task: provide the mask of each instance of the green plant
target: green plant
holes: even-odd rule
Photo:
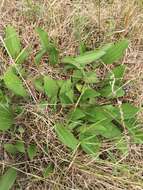
[[[38,53],[35,58],[35,63],[38,64],[39,64],[39,63],[44,55],[47,54],[48,54],[49,58],[49,63],[53,65],[57,64],[58,62],[58,52],[57,48],[56,48],[54,43],[50,40],[48,35],[47,32],[46,32],[42,29],[41,28],[37,28],[36,31],[38,34],[40,38],[41,45],[41,49]]]
[[[65,65],[67,69],[73,70],[73,74],[68,80],[64,81],[59,91],[59,100],[63,107],[69,107],[69,112],[65,123],[55,125],[55,128],[57,135],[61,142],[71,149],[76,150],[79,146],[88,154],[95,157],[100,153],[100,148],[101,144],[104,139],[108,139],[114,141],[117,145],[117,150],[122,151],[128,146],[126,141],[121,145],[121,140],[124,136],[124,129],[128,131],[129,135],[131,135],[132,127],[130,125],[130,131],[128,129],[127,124],[131,119],[136,120],[136,114],[138,113],[139,109],[129,103],[125,103],[113,105],[113,101],[117,100],[118,103],[118,98],[123,98],[125,94],[123,87],[124,86],[123,79],[125,71],[125,66],[123,65],[116,66],[114,69],[107,74],[105,79],[102,81],[97,77],[96,70],[92,71],[92,69],[88,70],[88,66],[90,63],[90,68],[94,68],[94,64],[97,64],[96,68],[102,64],[112,64],[122,57],[125,50],[128,46],[128,40],[122,40],[114,44],[106,44],[105,46],[93,51],[83,53],[83,54],[76,57],[65,57],[62,61]],[[100,105],[100,99],[104,98],[105,105]],[[136,122],[133,124],[136,125]]]
[[[52,77],[45,74],[37,76],[32,81],[36,91],[42,93],[47,98],[41,101],[46,102],[48,97],[48,103],[52,111],[56,112],[60,108],[62,108],[64,116],[64,123],[60,121],[56,123],[54,127],[58,138],[63,144],[73,151],[77,151],[79,149],[94,157],[98,157],[100,153],[100,148],[105,139],[115,144],[117,151],[124,152],[124,150],[128,151],[128,145],[124,133],[125,131],[131,138],[132,142],[137,143],[143,143],[143,134],[142,129],[138,127],[138,122],[136,116],[140,109],[128,102],[122,102],[125,94],[124,88],[124,80],[123,80],[126,68],[125,65],[115,65],[113,69],[108,71],[104,79],[101,79],[96,72],[98,67],[106,66],[109,64],[114,64],[123,56],[124,52],[128,46],[128,40],[122,40],[114,44],[110,43],[105,45],[95,50],[87,52],[83,52],[79,55],[75,57],[64,57],[61,62],[61,67],[65,68],[63,75],[67,75],[65,80],[55,79]],[[20,39],[18,37],[14,28],[9,25],[6,30],[6,38],[4,41],[4,45],[12,61],[12,63],[7,69],[1,77],[0,83],[2,87],[0,94],[0,132],[10,132],[13,134],[15,121],[15,117],[21,112],[22,108],[18,106],[21,101],[25,104],[30,101],[29,89],[27,89],[25,75],[23,75],[23,66],[21,64],[28,58],[29,52],[21,49]],[[40,37],[41,45],[41,49],[34,61],[39,64],[43,55],[48,54],[49,61],[52,66],[58,63],[59,59],[58,51],[54,44],[49,38],[46,32],[39,27],[37,31]],[[37,147],[35,144],[31,143],[26,147],[22,137],[14,142],[6,143],[4,144],[4,148],[7,153],[14,155],[18,153],[22,155],[26,153],[31,161],[38,153]],[[43,172],[43,176],[46,177],[53,172],[54,167],[51,163]],[[19,133],[23,133],[23,129],[19,129]]]
[[[1,176],[0,181],[0,188],[3,190],[10,190],[16,179],[17,173],[15,169],[10,168],[10,170],[9,168],[3,176]]]
[[[12,26],[7,26],[6,29],[6,33],[4,43],[5,43],[5,47],[7,51],[7,52],[10,56],[11,57],[13,58],[16,64],[21,64],[26,60],[27,60],[29,53],[30,48],[28,47],[22,49],[21,43],[15,30]]]

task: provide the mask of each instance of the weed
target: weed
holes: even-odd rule
[[[52,77],[45,74],[38,76],[33,82],[35,89],[48,98],[48,103],[53,111],[53,112],[57,112],[59,108],[63,110],[64,116],[64,121],[59,121],[54,124],[54,128],[57,135],[58,139],[74,153],[79,150],[81,150],[95,159],[100,159],[100,148],[105,140],[113,142],[116,146],[116,150],[123,154],[124,150],[128,151],[128,136],[130,137],[132,142],[138,144],[142,143],[143,135],[141,128],[137,127],[138,123],[136,116],[140,109],[128,102],[122,102],[123,97],[125,96],[124,88],[124,82],[125,66],[122,65],[116,66],[116,62],[122,58],[126,49],[128,48],[129,40],[124,39],[115,43],[110,43],[93,51],[83,52],[82,50],[81,54],[75,57],[68,56],[61,59],[61,68],[63,65],[66,75],[66,79],[64,80],[53,79]],[[2,133],[10,131],[12,135],[14,131],[15,119],[18,115],[17,106],[22,101],[26,102],[31,101],[31,92],[25,82],[24,76],[22,76],[22,67],[24,63],[28,58],[30,52],[25,48],[23,49],[15,29],[11,26],[6,27],[6,37],[3,42],[8,54],[13,61],[13,62],[7,69],[2,76],[3,86],[1,93],[0,106],[0,129]],[[42,28],[37,28],[36,32],[40,35],[41,49],[35,58],[36,64],[40,64],[43,55],[47,54],[49,62],[53,67],[59,63],[59,53],[53,41],[49,38],[47,33]],[[15,154],[18,152],[23,155],[27,154],[31,161],[38,153],[36,145],[31,143],[28,147],[25,146],[25,142],[21,139],[13,143],[4,144],[4,149],[10,154]],[[10,168],[3,177],[1,183],[5,185],[7,183],[5,189],[9,189],[14,182],[16,177],[16,171]],[[97,68],[103,65],[106,66],[110,64],[115,64],[114,69],[109,72],[104,79],[101,80],[96,73]],[[43,172],[43,176],[47,177],[53,172],[54,168],[53,164],[49,164]],[[10,103],[6,101],[10,93]],[[13,101],[15,96],[17,101]],[[7,184],[8,178],[9,175],[9,181]],[[113,154],[111,151],[110,156]],[[104,103],[100,103],[102,100]]]

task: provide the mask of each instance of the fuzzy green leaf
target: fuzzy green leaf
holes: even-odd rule
[[[97,76],[95,72],[86,72],[84,76],[84,79],[83,80],[87,83],[97,83],[98,81],[98,80]]]
[[[42,29],[38,27],[36,30],[36,31],[39,35],[41,44],[42,45],[42,49],[47,49],[49,45],[49,40],[48,33],[46,32]]]
[[[28,59],[28,57],[30,53],[30,48],[28,47],[26,48],[24,48],[19,54],[15,61],[16,64],[21,64]]]
[[[106,116],[109,118],[116,120],[119,116],[120,115],[119,112],[118,108],[113,106],[114,105],[103,105],[105,106],[101,106],[103,107],[101,108]]]
[[[112,70],[111,74],[112,72],[116,80],[119,80],[117,79],[121,80],[123,77],[125,72],[126,66],[125,65],[121,65],[116,67]]]
[[[37,153],[37,148],[35,144],[31,144],[31,146],[30,144],[27,150],[28,154],[28,155],[31,161],[36,155]]]
[[[6,47],[12,58],[16,59],[18,56],[21,50],[21,47],[20,40],[17,35],[16,30],[11,26],[7,26],[6,29],[6,34],[4,42],[5,42]]]
[[[85,133],[81,133],[80,136],[81,148],[82,146],[83,151],[90,155],[94,157],[98,155],[100,147],[100,143],[96,135],[96,134],[88,132],[83,132]]]
[[[54,65],[58,63],[58,59],[59,53],[57,49],[53,43],[50,43],[47,52],[48,50],[49,60],[50,64]]]
[[[105,55],[103,55],[101,59],[102,59],[102,61],[106,64],[111,64],[120,59],[120,57],[121,59],[125,51],[128,47],[129,43],[128,40],[122,40],[118,42],[113,45],[107,50]]]
[[[100,91],[101,96],[103,97],[110,98],[108,99],[113,98],[123,97],[125,93],[123,89],[121,88],[123,87],[119,87],[116,85],[114,85],[113,90],[111,85],[107,85],[109,86],[106,86],[102,89]]]
[[[111,81],[115,80],[115,84],[117,85],[121,85],[122,83],[122,79],[123,79],[126,67],[125,65],[121,65],[116,67],[107,75],[107,79],[109,79]]]
[[[68,56],[64,57],[62,60],[62,64],[63,62],[64,64],[69,64],[68,67],[67,66],[67,65],[66,66],[67,68],[71,69],[73,68],[76,69],[82,70],[83,68],[81,65],[81,64],[75,62],[75,61],[74,57],[66,57]]]
[[[17,150],[15,146],[16,145],[10,144],[8,144],[8,143],[4,145],[4,147],[5,151],[6,151],[11,154],[16,154]]]
[[[17,150],[18,151],[22,153],[25,153],[25,149],[24,142],[20,141],[17,141],[15,144],[15,146]]]
[[[5,131],[12,127],[13,121],[13,116],[11,110],[4,105],[2,104],[0,104],[0,129],[1,131]]]
[[[113,119],[111,117],[107,117],[106,113],[105,113],[101,107],[98,107],[93,106],[85,108],[85,110],[84,111],[87,117],[87,120],[91,122],[100,122],[98,121],[102,122],[104,122],[107,121],[109,122]]]
[[[102,124],[98,123],[100,124],[96,124],[96,123],[91,125],[90,127],[89,125],[89,131],[95,132],[97,136],[98,135],[103,136],[103,137],[113,139],[111,138],[118,137],[121,135],[121,130],[111,122],[107,123],[103,123],[102,121]],[[87,130],[88,132],[88,127]]]
[[[10,168],[10,169],[7,170],[5,174],[1,177],[0,182],[0,189],[3,190],[10,190],[12,187],[16,179],[17,175],[17,173],[15,169]]]
[[[70,131],[71,130],[69,130],[64,126],[61,124],[56,124],[55,126],[55,130],[60,141],[65,145],[73,150],[75,150],[77,147],[79,143],[79,142]]]
[[[86,47],[85,43],[81,41],[79,45],[79,52],[80,54],[84,54],[86,51]]]
[[[34,83],[34,85],[37,91],[42,92],[44,91],[44,81],[42,76],[41,76],[37,78],[36,78],[33,83]]]
[[[85,89],[83,95],[82,93],[81,100],[80,101],[84,102],[85,101],[92,98],[99,97],[100,95],[100,93],[89,87],[90,88],[87,88]]]
[[[130,119],[134,117],[135,117],[135,116],[140,110],[140,108],[136,107],[133,105],[129,103],[123,103],[121,106],[121,107],[123,114],[124,119]]]
[[[132,133],[133,142],[137,144],[143,144],[143,130],[140,128],[135,128]]]
[[[90,51],[76,57],[67,57],[63,58],[62,62],[65,63],[67,63],[73,65],[73,66],[79,68],[77,69],[81,69],[87,64],[89,64],[101,58],[105,53],[104,51],[100,50],[93,50],[95,51]]]
[[[70,78],[69,80],[64,81],[61,87],[59,95],[60,100],[62,104],[69,104],[73,103],[74,95],[72,87],[72,84]]]
[[[76,83],[81,80],[83,79],[83,72],[80,70],[74,70],[72,77],[72,80],[75,84]]]
[[[78,121],[73,121],[72,123],[72,120],[69,124],[68,122],[68,126],[67,126],[70,131],[80,126],[81,124],[82,126],[82,121],[80,120],[76,120]]]
[[[51,103],[54,103],[52,104],[56,103],[58,91],[59,89],[59,87],[56,80],[53,79],[48,76],[44,76],[44,89],[46,94],[49,98]]]
[[[112,48],[114,44],[112,43],[108,43],[99,48],[103,51],[106,52],[111,48]]]
[[[81,109],[77,108],[77,109],[69,113],[68,118],[69,116],[70,121],[76,121],[85,117],[85,115],[83,111]]]
[[[25,97],[27,96],[27,92],[25,88],[24,87],[22,82],[19,78],[14,72],[12,68],[10,67],[5,73],[3,79],[7,88],[11,90],[15,95],[19,95],[20,96]]]
[[[42,29],[41,28],[37,28],[37,30],[36,30],[39,35],[42,47],[42,51],[41,49],[35,58],[35,63],[38,64],[42,58],[45,53],[48,53],[49,57],[49,60],[50,64],[54,65],[58,63],[58,59],[59,53],[54,43],[50,41],[48,36],[47,32],[46,32]]]
[[[37,54],[35,58],[35,63],[38,64],[39,64],[42,58],[45,54],[47,50],[45,49],[41,49],[43,50],[40,50]]]

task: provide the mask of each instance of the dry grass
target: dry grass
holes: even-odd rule
[[[35,26],[40,26],[46,29],[49,34],[58,44],[61,55],[74,54],[78,53],[78,45],[81,40],[87,43],[89,49],[100,46],[100,44],[126,37],[130,39],[130,47],[122,63],[128,65],[126,80],[130,82],[128,86],[128,94],[126,98],[139,106],[142,106],[143,98],[143,47],[143,13],[141,5],[141,1],[133,0],[101,0],[99,8],[99,1],[95,0],[33,0],[31,6],[27,5],[28,0],[1,0],[0,12],[0,35],[3,35],[5,26],[8,24],[14,25],[21,36],[24,45],[32,44],[35,50],[26,64],[26,69],[28,73],[27,83],[31,86],[32,93],[36,101],[34,105],[32,101],[25,105],[23,103],[23,114],[16,118],[16,124],[24,127],[25,131],[23,135],[17,134],[10,137],[5,134],[1,135],[0,157],[1,173],[3,172],[5,167],[10,165],[17,168],[21,172],[18,178],[17,186],[13,189],[30,190],[74,189],[77,190],[83,189],[96,190],[143,190],[143,146],[130,145],[130,151],[122,155],[116,155],[106,160],[107,150],[112,149],[114,153],[114,145],[107,142],[105,142],[101,153],[104,160],[93,160],[81,152],[76,153],[73,155],[58,142],[53,131],[53,123],[58,120],[63,111],[53,115],[48,106],[41,110],[38,105],[42,97],[33,90],[31,83],[32,78],[42,73],[49,73],[55,77],[59,77],[59,69],[53,69],[45,63],[46,57],[39,68],[34,65],[34,56],[39,45],[35,31]],[[37,143],[39,155],[33,161],[29,161],[26,155],[24,158],[19,155],[16,157],[11,157],[3,150],[2,145],[6,142],[13,142],[18,138],[24,140],[27,146],[31,142]],[[55,164],[54,174],[46,179],[42,179],[42,170],[50,161]],[[0,61],[2,64],[0,71],[2,73],[10,62],[0,47]],[[45,146],[48,146],[48,152],[45,151]],[[143,114],[140,114],[140,118],[142,119]]]

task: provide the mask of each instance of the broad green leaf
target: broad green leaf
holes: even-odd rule
[[[52,42],[50,42],[47,32],[46,32],[42,29],[41,28],[37,28],[37,30],[36,30],[39,35],[42,47],[42,51],[41,49],[35,58],[35,63],[38,64],[42,58],[42,56],[46,53],[48,53],[49,58],[49,62],[53,65],[57,64],[58,63],[58,59],[59,53],[54,43]]]
[[[82,55],[80,55],[74,58],[75,63],[78,63],[82,65],[83,66],[87,64],[91,63],[97,60],[102,57],[105,53],[106,52],[98,50],[94,50],[92,51],[86,52]]]
[[[89,130],[87,127],[87,131],[89,131],[93,132],[97,135],[98,135],[102,136],[106,138],[110,138],[110,139],[115,137],[119,137],[121,134],[121,130],[115,125],[111,122],[107,123],[103,123],[103,121],[101,125],[100,123],[98,124],[99,123],[91,124],[93,125],[89,126]]]
[[[83,80],[87,83],[95,83],[99,82],[97,77],[96,73],[91,71],[92,72],[86,72],[84,76],[84,79]]]
[[[65,145],[73,150],[77,149],[77,147],[79,143],[79,142],[70,131],[70,130],[66,128],[66,127],[61,124],[56,124],[55,126],[55,130],[60,141]]]
[[[128,130],[130,137],[132,141],[132,143],[137,144],[143,144],[143,133],[142,124],[138,122],[137,118],[134,116],[133,117],[128,119],[129,120],[124,120],[125,126]]]
[[[60,89],[62,86],[65,82],[65,80],[58,80],[56,81],[58,86],[59,86]]]
[[[42,45],[42,49],[47,49],[49,45],[49,40],[48,33],[46,32],[42,29],[38,27],[36,30],[36,31],[39,35],[41,44]]]
[[[39,76],[41,77],[36,78],[33,83],[34,83],[34,85],[37,91],[42,92],[44,91],[44,81],[43,76]]]
[[[14,72],[12,68],[10,67],[5,73],[3,79],[7,88],[11,90],[15,95],[19,95],[20,96],[25,97],[27,96],[27,92],[25,88],[24,87],[22,82],[19,78]]]
[[[56,80],[53,79],[48,76],[44,76],[44,89],[46,94],[49,98],[51,103],[55,104],[57,100],[57,96],[59,88],[59,87]]]
[[[138,123],[139,125],[137,117],[136,118],[136,114],[135,116],[129,119],[124,120],[125,125],[129,132],[137,128],[138,128]],[[118,106],[117,110],[118,108],[119,115],[120,113],[119,107]]]
[[[116,67],[112,70],[111,74],[112,73],[117,81],[119,78],[121,80],[123,77],[125,72],[126,66],[125,65],[121,65]]]
[[[76,57],[67,57],[63,58],[62,62],[65,63],[67,63],[73,65],[73,66],[79,68],[77,69],[81,69],[87,64],[89,64],[101,58],[105,53],[104,51],[100,50],[92,50],[94,51],[90,51]]]
[[[89,87],[90,88],[87,88],[85,89],[83,95],[82,93],[81,101],[85,101],[92,98],[99,97],[100,95],[100,93]]]
[[[20,40],[17,35],[16,30],[12,27],[14,26],[10,26],[10,25],[6,27],[5,40],[4,40],[6,47],[8,51],[12,57],[12,58],[16,59],[19,54],[21,50],[21,47]]]
[[[71,68],[82,70],[83,68],[81,65],[81,64],[76,63],[74,57],[66,57],[68,56],[64,57],[62,60],[62,63],[66,64],[70,64],[65,66],[68,68],[66,69],[73,69]]]
[[[85,133],[80,133],[80,140],[81,146],[84,152],[85,152],[90,155],[95,157],[96,156],[98,155],[100,148],[100,143],[96,135],[96,134],[88,132],[83,132]]]
[[[80,83],[78,83],[76,84],[76,88],[80,93],[84,93],[84,92],[87,88],[87,87]]]
[[[43,174],[44,178],[46,178],[50,176],[54,171],[54,165],[52,164],[50,164],[44,169]]]
[[[84,113],[81,109],[77,108],[78,109],[74,110],[69,113],[68,117],[70,120],[71,121],[76,121],[81,119],[85,117],[85,114]]]
[[[9,100],[7,96],[4,94],[2,90],[0,90],[0,103],[3,104],[8,104]]]
[[[105,112],[103,113],[109,118],[111,118],[115,120],[118,118],[119,118],[120,114],[118,108],[112,105],[104,105],[104,107],[103,105],[101,109]]]
[[[1,176],[0,181],[0,189],[3,190],[11,190],[12,187],[16,179],[17,175],[17,173],[15,169],[10,168],[10,169],[7,170],[3,176]]]
[[[64,95],[63,91],[61,91],[60,92],[60,98],[61,104],[65,105],[68,104],[66,105],[71,104],[73,103],[73,97],[74,99],[73,94],[73,90],[69,90],[71,91],[66,91]],[[63,90],[63,88],[61,89]]]
[[[85,107],[84,113],[86,114],[87,118],[88,121],[93,122],[100,122],[98,121],[102,122],[105,122],[106,121],[110,122],[112,120],[111,116],[109,119],[106,114],[101,107],[98,107],[92,106],[90,107]]]
[[[82,121],[80,120],[76,120],[78,121],[74,121],[67,124],[69,125],[67,126],[69,130],[72,130],[82,125]]]
[[[121,106],[121,107],[123,114],[124,119],[130,119],[134,117],[135,117],[135,116],[140,110],[140,108],[136,107],[133,105],[129,103],[123,103]]]
[[[140,128],[136,128],[132,131],[132,135],[133,143],[139,144],[143,144],[143,130]]]
[[[35,58],[35,63],[38,64],[39,64],[42,58],[45,54],[47,50],[45,49],[41,49],[43,50],[40,50],[37,54]]]
[[[44,87],[46,95],[50,97],[50,98],[56,95],[57,95],[59,87],[58,89],[58,86],[56,80],[55,80],[48,76],[44,76]]]
[[[101,123],[105,124],[103,123],[109,123],[110,121],[120,119],[120,116],[119,109],[111,105],[106,105],[104,106],[90,106],[86,107],[88,106],[83,107],[84,112],[86,115],[86,117],[88,121],[96,123],[97,122],[101,124]]]
[[[111,48],[112,48],[114,44],[112,43],[108,43],[99,48],[103,51],[106,52]]]
[[[19,54],[15,61],[16,64],[21,64],[28,59],[28,57],[30,53],[30,48],[28,47],[26,48],[24,48]]]
[[[120,87],[116,85],[113,86],[113,88],[112,90],[112,86],[110,85],[104,87],[102,87],[104,88],[99,91],[102,97],[105,97],[111,99],[109,98],[114,98],[123,97],[125,93],[122,87]]]
[[[80,70],[74,70],[72,77],[72,80],[75,84],[76,83],[81,80],[83,79],[83,72]]]
[[[30,144],[32,145],[29,145],[27,150],[28,154],[28,155],[31,161],[36,155],[37,153],[37,148],[35,144]]]
[[[8,144],[4,144],[4,147],[5,151],[6,151],[11,154],[16,154],[17,150],[15,146],[16,145],[10,144],[6,143]]]
[[[53,43],[50,43],[48,49],[49,60],[50,64],[54,65],[58,63],[59,53],[57,49]]]
[[[18,151],[22,153],[25,153],[25,149],[24,142],[20,141],[17,141],[15,144],[15,146],[17,150]]]
[[[121,65],[116,67],[107,75],[107,79],[111,80],[115,80],[115,84],[117,85],[121,85],[122,84],[122,80],[125,72],[126,66],[125,65]]]
[[[73,101],[74,97],[74,93],[73,92],[71,80],[69,79],[70,80],[65,80],[62,85],[60,90],[59,97],[62,104],[69,104],[73,103],[74,99]]]
[[[4,105],[0,103],[0,129],[1,131],[5,131],[11,128],[13,124],[13,117],[12,113],[10,109]]]
[[[122,40],[118,42],[113,45],[107,50],[105,55],[103,55],[101,59],[102,59],[102,61],[106,64],[111,64],[120,59],[120,57],[121,59],[125,51],[128,47],[129,42],[127,41],[129,40]]]

